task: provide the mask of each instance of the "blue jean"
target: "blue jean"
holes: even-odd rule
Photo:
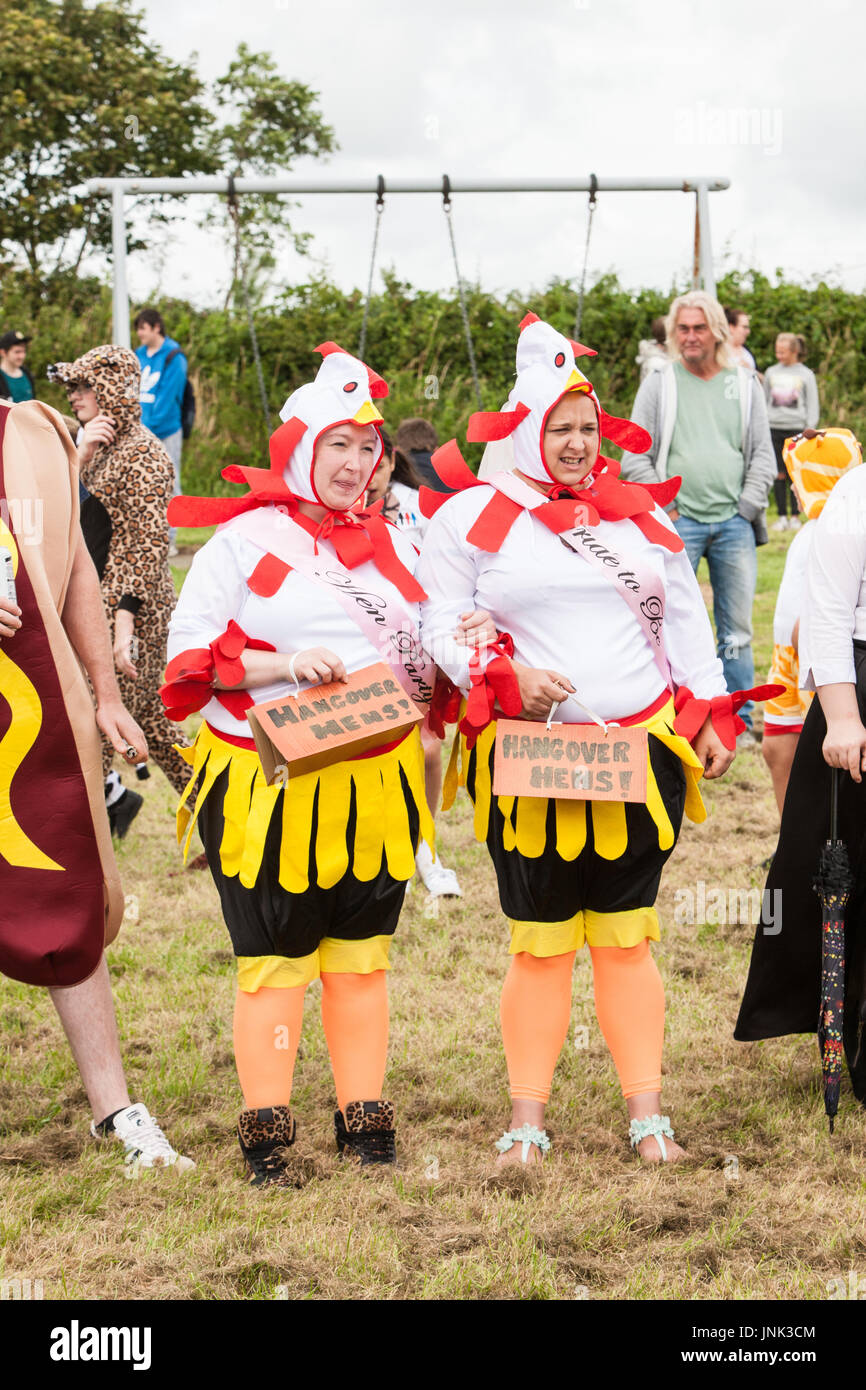
[[[722,661],[728,691],[751,688],[755,680],[752,647],[752,611],[756,586],[757,560],[754,533],[749,521],[738,514],[721,523],[702,523],[681,515],[674,524],[685,546],[688,557],[696,574],[702,555],[707,557],[712,594],[717,640],[717,652]],[[738,712],[751,730],[753,704],[749,702]]]

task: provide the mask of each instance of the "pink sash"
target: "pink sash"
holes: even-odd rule
[[[419,704],[424,705],[431,701],[436,668],[423,650],[419,627],[394,590],[390,594],[358,582],[353,572],[344,567],[335,555],[315,555],[313,538],[284,513],[271,509],[258,509],[232,521],[229,525],[265,552],[273,554],[308,579],[327,589],[366,636],[381,658],[389,664],[406,693]]]
[[[582,524],[560,534],[560,539],[564,545],[581,556],[606,578],[627,604],[645,636],[658,669],[666,685],[673,690],[674,682],[664,648],[663,627],[665,594],[663,580],[649,567],[643,565],[630,556],[622,556],[608,547],[589,526]],[[511,472],[501,472],[488,479],[489,485],[530,511],[544,505],[548,499]]]

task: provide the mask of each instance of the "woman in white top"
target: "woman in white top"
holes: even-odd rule
[[[520,327],[515,385],[503,411],[471,418],[469,439],[512,438],[516,468],[480,483],[468,471],[453,442],[437,452],[437,472],[457,492],[450,498],[422,491],[422,505],[437,507],[426,536],[417,573],[429,597],[422,602],[422,631],[439,664],[467,696],[460,746],[462,781],[474,801],[476,836],[488,842],[503,910],[510,920],[512,961],[502,993],[502,1026],[512,1099],[511,1127],[498,1143],[502,1162],[538,1161],[550,1144],[542,1125],[552,1076],[569,1024],[575,950],[587,942],[592,956],[598,1020],[614,1059],[631,1119],[630,1136],[641,1157],[654,1162],[681,1155],[660,1105],[664,989],[648,945],[660,935],[654,904],[663,865],[673,849],[684,810],[693,820],[705,818],[697,781],[723,774],[734,756],[738,696],[728,695],[701,593],[681,542],[662,508],[676,494],[678,478],[647,488],[620,482],[618,465],[599,455],[600,434],[632,450],[650,447],[646,432],[604,413],[574,357],[585,350],[530,314]],[[548,736],[543,722],[528,724],[525,749],[520,733],[507,734],[522,757],[549,746],[552,762],[527,796],[495,793],[497,706],[511,717],[555,722]],[[552,789],[570,787],[570,764],[595,760],[598,789],[626,794],[612,722],[628,727],[643,751],[647,789],[643,800],[594,799],[591,790],[570,798]],[[449,640],[456,616],[478,603],[489,611],[500,634],[484,665]],[[458,779],[448,770],[446,804]]]
[[[416,725],[407,736],[269,785],[245,714],[255,704],[284,697],[290,720],[292,690],[342,680],[375,662],[387,662],[393,673],[394,707],[404,695],[423,705],[431,696],[436,671],[419,644],[416,549],[397,529],[358,507],[381,454],[379,398],[387,394],[385,381],[335,344],[326,342],[317,378],[290,395],[270,444],[270,469],[230,466],[224,476],[250,488],[241,498],[175,498],[169,510],[173,525],[223,523],[194,559],[171,621],[163,701],[172,720],[201,709],[204,720],[188,756],[192,777],[177,818],[181,837],[198,824],[237,960],[238,980],[234,1025],[235,1055],[245,1106],[238,1123],[239,1141],[253,1185],[293,1186],[286,1151],[296,1137],[290,1102],[307,984],[322,977],[322,1017],[337,1092],[336,1135],[339,1151],[362,1164],[395,1162],[394,1106],[382,1098],[388,1040],[387,959],[420,835],[432,843],[433,827],[424,792],[422,748]],[[347,704],[344,726],[359,726]]]
[[[756,931],[748,978],[735,1033],[741,1041],[817,1031],[820,998],[822,909],[813,885],[822,846],[829,837],[831,768],[842,769],[838,802],[838,834],[845,843],[856,879],[846,910],[844,1048],[856,1097],[866,1103],[866,1051],[861,1042],[866,1012],[866,859],[863,851],[866,820],[866,558],[866,469],[856,465],[837,482],[814,526],[807,576],[805,611],[801,619],[799,653],[802,686],[817,691],[800,733],[784,803],[779,839],[767,880],[762,918]]]
[[[801,335],[785,332],[777,336],[775,344],[776,362],[767,368],[763,379],[771,436],[777,463],[777,475],[774,485],[774,494],[780,519],[773,526],[774,530],[795,529],[799,526],[797,498],[790,486],[783,457],[785,439],[817,426],[819,417],[819,400],[817,383],[814,373],[804,364],[805,342]],[[787,516],[789,492],[791,504],[791,517]]]

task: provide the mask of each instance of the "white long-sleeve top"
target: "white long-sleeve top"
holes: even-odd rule
[[[294,653],[317,646],[325,646],[341,657],[349,674],[385,658],[334,596],[324,587],[293,569],[274,596],[265,599],[251,591],[246,582],[267,550],[269,528],[296,524],[270,508],[262,509],[260,543],[233,531],[230,525],[219,531],[196,553],[172,616],[167,643],[168,661],[187,649],[204,648],[224,632],[232,618],[249,637],[270,642],[278,652]],[[416,623],[419,619],[418,606],[403,598],[370,560],[350,571],[357,585],[394,600]],[[218,731],[250,739],[249,721],[235,718],[214,696],[202,709],[202,717]],[[411,542],[395,530],[391,537],[399,560],[413,573],[418,557]],[[254,703],[275,699],[294,687],[289,681],[248,688]],[[318,540],[319,554],[323,560],[335,559],[335,551],[328,540]],[[315,683],[301,680],[301,690]]]
[[[802,618],[799,651],[802,689],[814,689],[825,684],[856,683],[852,644],[854,639],[866,640],[866,467],[859,466],[844,475],[834,487],[815,526],[808,568],[805,611]]]
[[[643,631],[621,594],[601,573],[525,510],[517,517],[498,553],[484,551],[465,540],[468,531],[495,491],[487,485],[458,493],[435,512],[424,539],[416,576],[429,597],[421,604],[422,636],[425,648],[462,691],[469,689],[468,653],[450,638],[461,613],[478,607],[489,611],[499,630],[509,632],[515,643],[515,660],[532,668],[549,668],[567,676],[578,692],[557,707],[558,722],[588,722],[590,710],[612,721],[635,713],[654,703],[665,687]],[[632,561],[639,560],[662,580],[665,593],[664,641],[674,681],[703,699],[726,693],[726,686],[703,599],[685,550],[674,554],[648,541],[632,522],[602,522],[592,529],[602,542]],[[658,506],[653,516],[669,530],[674,528]]]
[[[786,647],[793,646],[793,630],[798,618],[802,618],[806,594],[808,563],[816,522],[807,520],[791,541],[787,552],[782,580],[778,591],[774,613],[773,631],[774,643]]]

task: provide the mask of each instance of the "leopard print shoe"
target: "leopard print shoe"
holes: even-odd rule
[[[348,1159],[363,1167],[376,1164],[397,1164],[394,1123],[394,1105],[389,1101],[353,1101],[346,1105],[345,1115],[339,1110],[335,1112],[334,1121],[337,1146],[341,1157]]]
[[[239,1117],[237,1130],[239,1143],[249,1172],[249,1184],[254,1187],[272,1186],[279,1187],[297,1187],[297,1182],[288,1170],[288,1148],[295,1142],[296,1124],[287,1105],[280,1105],[269,1108],[244,1110]]]

